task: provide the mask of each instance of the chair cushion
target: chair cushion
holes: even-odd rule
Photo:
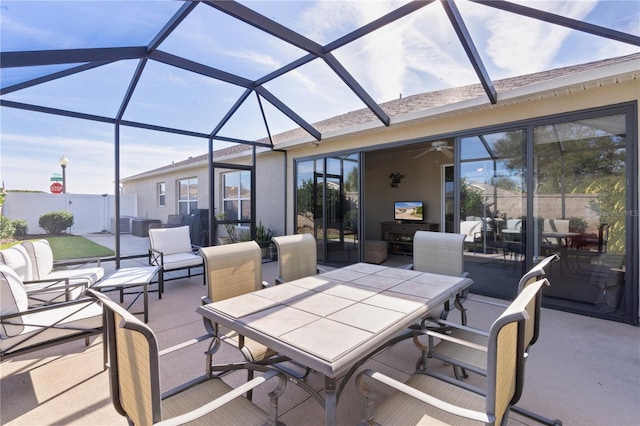
[[[26,249],[23,245],[16,245],[1,251],[0,258],[4,264],[10,267],[22,281],[26,281],[33,280],[33,265],[29,255]]]
[[[475,233],[480,232],[482,225],[482,221],[462,221],[460,224],[460,233],[466,235],[465,241],[469,241],[473,242]]]
[[[0,295],[0,316],[12,314],[26,310],[28,305],[28,297],[25,289],[21,281],[12,269],[5,265],[0,265],[0,284],[1,288]],[[2,339],[20,334],[24,329],[21,317],[17,317],[10,320],[13,325],[2,323],[0,329],[0,336]]]
[[[514,230],[519,232],[521,231],[522,223],[522,219],[508,219],[506,223],[506,227],[505,230]]]
[[[164,255],[163,258],[164,265],[163,266],[163,270],[167,271],[168,270],[180,269],[192,266],[197,266],[203,264],[203,258],[198,255],[190,253],[175,253],[177,254]]]
[[[88,286],[91,286],[104,277],[104,268],[100,267],[86,267],[86,268],[54,270],[43,279],[48,279],[69,278],[71,283],[76,282],[87,282]]]
[[[163,252],[165,255],[179,253],[191,253],[192,249],[188,225],[178,227],[149,229],[150,248]]]
[[[42,239],[37,241],[24,241],[22,244],[28,253],[32,263],[33,271],[33,280],[45,279],[52,270],[53,268],[53,254],[49,242],[46,240]]]
[[[0,339],[0,348],[2,352],[10,348],[11,352],[27,347],[31,347],[37,344],[80,333],[84,330],[97,329],[102,328],[102,307],[94,300],[89,300],[85,302],[23,315],[22,320],[25,325],[19,334],[14,334],[13,337]],[[57,323],[67,328],[45,328]]]

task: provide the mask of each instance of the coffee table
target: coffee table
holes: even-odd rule
[[[116,289],[120,291],[120,301],[123,302],[124,289],[134,287],[141,286],[142,290],[138,293],[126,309],[129,310],[135,301],[143,294],[144,307],[142,312],[131,312],[134,314],[144,314],[144,323],[148,323],[148,285],[160,269],[160,266],[148,266],[146,267],[139,267],[121,268],[109,274],[90,288],[103,292],[108,289]]]

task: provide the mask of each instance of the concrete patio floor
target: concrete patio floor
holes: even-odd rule
[[[532,349],[526,366],[525,389],[519,405],[551,418],[560,419],[566,425],[640,425],[640,328],[618,323],[543,308],[540,339]],[[6,360],[0,364],[0,423],[4,425],[127,425],[126,420],[113,409],[110,399],[107,372],[102,369],[102,339],[98,336],[87,348],[81,340]],[[156,332],[161,350],[203,333],[202,319],[194,312],[205,292],[201,276],[167,282],[163,300],[158,300],[156,292],[150,295],[150,327]],[[202,343],[161,359],[161,387],[165,390],[204,372],[204,351],[208,344]],[[280,420],[288,425],[320,425],[324,423],[323,408],[296,385],[289,383],[280,403]],[[403,381],[413,371],[418,352],[411,342],[404,342],[374,357],[365,365]],[[363,401],[351,378],[338,405],[338,418],[341,425],[356,425],[364,415]],[[467,301],[469,325],[487,327],[500,310],[487,304]],[[146,238],[127,236],[123,240],[135,239],[123,244],[123,254],[146,246]],[[272,284],[277,271],[277,262],[263,264],[263,279]],[[238,353],[224,345],[217,357],[222,362],[241,359]],[[508,425],[539,424],[512,412]],[[257,404],[266,408],[268,385],[253,396]],[[322,389],[324,382],[318,374],[312,373],[307,382],[316,389]],[[245,374],[235,373],[227,378],[231,383],[241,383]],[[388,390],[373,385],[380,401],[388,395]],[[430,367],[448,372],[451,368],[432,360]],[[146,263],[145,259],[127,260],[122,266]],[[109,293],[114,299],[118,293]]]

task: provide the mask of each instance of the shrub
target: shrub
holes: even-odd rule
[[[8,239],[14,236],[15,230],[14,225],[12,220],[3,216],[0,216],[0,239]]]
[[[63,211],[56,211],[52,212],[46,213],[40,216],[39,221],[39,226],[44,229],[47,233],[54,234],[60,234],[73,225],[73,216],[71,213]]]
[[[24,237],[27,233],[27,227],[28,225],[26,220],[22,219],[16,219],[12,221],[12,224],[14,228],[14,234],[12,234],[16,237]]]

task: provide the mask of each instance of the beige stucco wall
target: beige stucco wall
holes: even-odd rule
[[[381,124],[375,128],[345,136],[326,137],[319,143],[303,143],[295,147],[288,147],[286,157],[286,171],[283,167],[285,154],[278,152],[260,153],[257,160],[257,219],[280,234],[293,232],[294,190],[293,164],[296,159],[334,152],[357,151],[364,148],[416,139],[442,138],[455,133],[470,131],[488,126],[517,122],[551,115],[613,105],[626,102],[638,101],[640,97],[640,81],[627,79],[621,82],[605,85],[589,84],[587,89],[558,90],[541,96],[529,96],[496,105],[484,105],[466,113],[458,112],[396,124],[388,128]],[[439,222],[441,164],[424,165],[411,160],[411,156],[399,149],[393,157],[380,152],[367,152],[366,157],[366,231],[369,238],[379,238],[379,223],[391,219],[390,201],[403,199],[421,199],[427,203],[427,217],[430,222]],[[168,214],[174,213],[177,205],[174,188],[178,179],[198,176],[200,188],[199,207],[206,208],[208,204],[208,173],[205,161],[194,168],[186,168],[166,173],[162,179],[167,183],[167,206],[163,208],[157,206],[155,184],[161,180],[160,176],[146,178],[137,182],[127,182],[125,186],[127,194],[139,194],[139,212],[147,211],[150,217],[165,220]],[[392,172],[399,172],[407,175],[398,189],[391,189],[388,176]],[[246,163],[250,160],[245,157],[239,161]],[[286,190],[282,189],[286,174]],[[634,220],[638,221],[638,215],[632,213]],[[637,140],[628,142],[637,144]]]
[[[367,153],[365,159],[365,169],[366,239],[381,240],[380,227],[381,222],[393,221],[393,201],[424,201],[426,213],[425,221],[431,223],[440,223],[441,199],[441,163],[435,163],[432,157],[424,156],[417,159],[412,159],[416,154],[409,153],[405,150],[396,150],[392,156],[382,151]],[[401,173],[405,176],[397,188],[391,187],[390,173]]]
[[[208,170],[206,164],[190,165],[186,167],[180,167],[164,169],[162,173],[159,173],[139,179],[127,179],[122,186],[125,194],[137,194],[138,198],[138,216],[153,219],[160,219],[164,223],[166,222],[168,215],[177,213],[178,209],[177,191],[178,185],[178,181],[183,179],[194,178],[198,178],[198,208],[208,208],[209,197],[208,184]],[[159,206],[157,196],[157,184],[165,181],[166,191],[166,195],[165,206]]]
[[[575,91],[560,91],[542,98],[533,96],[521,99],[506,106],[501,104],[484,106],[479,110],[442,117],[433,117],[388,128],[381,125],[376,129],[346,136],[326,139],[317,144],[306,144],[288,151],[288,171],[287,196],[293,201],[293,162],[298,158],[338,151],[357,150],[361,148],[421,138],[441,138],[453,133],[489,126],[521,121],[551,115],[634,101],[640,99],[640,84],[636,79],[624,82]],[[389,220],[387,214],[389,198],[416,198],[418,194],[426,196],[429,221],[439,222],[439,217],[434,216],[434,210],[439,207],[440,191],[439,187],[440,171],[439,165],[432,165],[426,170],[423,164],[413,170],[411,157],[380,155],[370,152],[367,156],[366,170],[367,182],[366,202],[367,206],[367,232],[373,238],[377,238],[380,221]],[[388,176],[390,172],[400,172],[408,175],[396,191],[390,190]],[[293,203],[287,206],[288,217],[293,218]],[[293,232],[293,224],[291,218],[288,222],[288,233]],[[438,181],[438,186],[432,184],[432,180]],[[420,182],[419,187],[414,186],[416,182]]]

